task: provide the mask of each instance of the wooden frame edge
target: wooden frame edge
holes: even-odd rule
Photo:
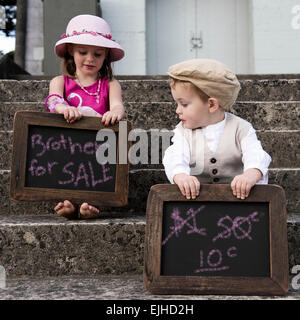
[[[94,205],[103,206],[119,207],[127,205],[128,201],[129,187],[129,162],[127,158],[127,164],[119,164],[116,168],[115,192],[96,191],[76,190],[77,197],[72,196],[74,190],[67,189],[39,188],[25,187],[26,151],[22,150],[22,144],[28,140],[28,128],[30,125],[51,126],[74,129],[90,130],[111,129],[119,134],[119,126],[115,125],[110,127],[103,127],[101,124],[99,129],[99,119],[94,117],[85,117],[83,121],[72,124],[67,124],[62,115],[58,115],[35,111],[17,111],[14,116],[13,149],[11,161],[11,169],[9,195],[12,200],[19,201],[44,201],[61,200],[62,198],[59,194],[63,192],[73,201],[76,203],[87,197],[89,202]],[[131,129],[131,123],[126,120],[127,129],[127,157],[130,145],[128,138],[128,133]],[[24,135],[21,140],[17,133],[24,131]],[[28,191],[35,192],[35,197],[33,200]],[[84,126],[87,124],[92,124],[92,128]],[[119,147],[117,150],[117,159],[119,159]],[[48,196],[46,200],[44,195],[47,191]],[[122,180],[122,186],[117,182]],[[92,194],[93,196],[88,197],[87,194]]]
[[[161,257],[161,233],[155,237],[160,237],[158,249],[157,241],[151,237],[151,233],[157,233],[158,224],[162,224],[163,203],[166,201],[194,201],[192,200],[187,200],[180,194],[176,185],[160,184],[151,187],[148,198],[147,207],[144,261],[144,267],[143,278],[146,289],[152,294],[226,294],[239,295],[243,294],[252,295],[285,295],[288,291],[289,284],[288,261],[285,193],[281,186],[275,185],[260,186],[257,188],[253,188],[253,195],[246,200],[246,202],[269,202],[269,212],[273,210],[272,206],[277,207],[280,214],[276,217],[277,212],[269,216],[270,271],[270,277],[205,277],[201,278],[196,276],[161,276],[159,270],[154,267],[154,261],[157,257],[157,251]],[[227,283],[229,289],[216,288],[214,281],[221,279]],[[262,201],[263,196],[258,194],[267,189],[272,188],[272,194],[269,198]],[[215,185],[207,185],[207,194],[213,189]],[[150,213],[157,214],[153,222],[150,218]],[[217,185],[227,189],[231,193],[229,185]],[[209,284],[205,290],[201,289],[203,283]],[[179,288],[177,285],[178,281],[182,281],[184,285]],[[241,202],[245,200],[238,200],[232,196],[232,201]],[[197,201],[208,201],[206,200],[201,200],[201,191]],[[276,233],[279,229],[280,237],[278,238]],[[165,194],[168,188],[170,196]],[[232,285],[232,283],[238,284],[238,287]],[[260,201],[253,199],[257,196]],[[243,285],[248,285],[248,288],[244,288]]]

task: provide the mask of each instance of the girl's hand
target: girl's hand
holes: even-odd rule
[[[82,116],[82,114],[77,108],[73,107],[69,107],[65,105],[61,104],[57,104],[55,107],[57,113],[65,115],[64,116],[65,120],[69,123],[74,123],[74,122],[79,120]]]
[[[119,122],[124,116],[125,114],[123,106],[117,106],[119,107],[114,107],[112,110],[108,111],[102,116],[102,120],[100,121],[106,126],[108,126],[110,122],[113,126],[115,123],[115,122]]]
[[[253,168],[246,170],[243,174],[235,176],[231,183],[231,188],[233,192],[234,193],[232,194],[238,198],[244,199],[249,196],[250,191],[253,186],[262,178],[262,174],[260,170]]]
[[[195,199],[199,194],[200,187],[200,183],[198,179],[194,176],[190,176],[184,173],[180,173],[182,174],[176,174],[173,179],[173,180],[178,186],[183,196],[186,196],[187,199],[191,199],[189,198]]]

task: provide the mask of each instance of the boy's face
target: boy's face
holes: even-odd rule
[[[177,104],[176,114],[177,113],[181,121],[184,128],[191,129],[195,129],[200,127],[204,127],[210,124],[209,102],[204,102],[200,97],[196,90],[190,85],[185,83],[185,84],[179,82],[175,84],[171,87],[172,96]]]

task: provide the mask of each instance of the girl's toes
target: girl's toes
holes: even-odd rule
[[[59,216],[62,216],[69,219],[72,219],[76,217],[76,209],[72,203],[70,201],[66,200],[62,203],[63,202],[58,203],[56,207],[54,209]]]
[[[83,219],[88,219],[97,217],[99,213],[99,209],[96,208],[90,205],[87,204],[89,203],[83,203],[80,208],[80,218]]]

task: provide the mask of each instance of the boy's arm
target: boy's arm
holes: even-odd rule
[[[259,140],[258,140],[254,129],[251,127],[246,137],[241,141],[241,145],[243,156],[242,160],[244,164],[244,170],[243,174],[235,176],[233,180],[232,179],[231,186],[234,195],[238,198],[244,199],[249,196],[250,190],[255,184],[268,183],[268,167],[271,161],[271,157],[263,149]]]
[[[162,161],[165,169],[166,174],[171,184],[175,183],[173,179],[176,174],[183,173],[190,175],[190,168],[189,164],[190,160],[190,153],[189,146],[187,141],[177,128],[174,131],[174,135],[172,138],[172,144],[166,150]]]
[[[194,198],[199,194],[200,184],[199,180],[194,176],[190,176],[190,168],[189,164],[190,160],[190,152],[188,143],[184,137],[177,128],[173,131],[175,133],[172,139],[173,144],[166,149],[165,154],[163,160],[163,166],[164,164],[166,174],[170,182],[177,184],[181,192],[187,199]]]
[[[247,135],[241,142],[241,147],[243,155],[242,160],[244,164],[244,173],[249,169],[255,169],[259,170],[262,174],[260,178],[256,183],[261,184],[268,184],[268,168],[272,160],[269,154],[263,150],[261,143],[258,139],[255,131],[252,125]]]

